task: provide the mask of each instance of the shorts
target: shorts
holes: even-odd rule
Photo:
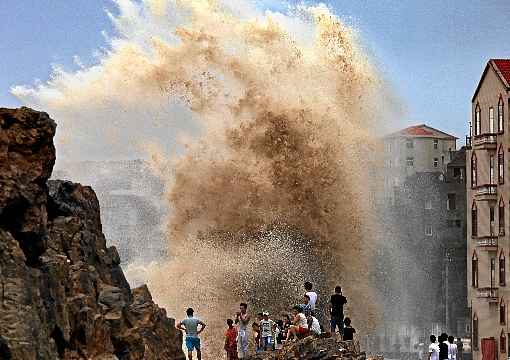
[[[189,352],[193,351],[195,349],[198,351],[200,351],[200,338],[196,337],[186,337],[185,341],[186,345],[187,348]]]
[[[307,328],[299,327],[298,326],[297,332],[298,336],[303,337],[305,337],[309,335],[309,330]]]

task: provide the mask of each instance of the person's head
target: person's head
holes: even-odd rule
[[[186,313],[188,317],[192,317],[194,313],[194,310],[192,308],[188,308],[186,311]]]
[[[448,337],[449,336],[445,333],[442,333],[440,337],[440,342],[442,342],[447,341]]]
[[[242,314],[246,313],[247,309],[247,304],[245,303],[240,303],[240,309],[241,313],[244,313]]]
[[[342,293],[342,289],[341,286],[336,286],[335,288],[335,292],[336,294],[340,294]]]
[[[304,297],[304,304],[308,304],[310,302],[310,298],[309,296],[305,294]]]
[[[233,320],[231,319],[227,319],[227,321],[226,321],[229,328],[231,328],[233,325]]]
[[[264,313],[263,311],[263,318],[264,320],[268,320],[269,318],[269,312],[265,311]]]
[[[279,327],[282,328],[284,324],[285,323],[281,320],[277,320],[276,322]]]
[[[304,287],[306,291],[311,291],[313,287],[312,283],[307,281],[307,282],[304,283]]]
[[[461,342],[461,338],[457,338],[457,342]]]
[[[436,341],[436,336],[434,335],[430,335],[430,341],[431,343],[435,343]]]
[[[296,315],[297,315],[297,314],[302,312],[302,307],[298,305],[295,305],[292,310],[293,314]]]
[[[453,344],[454,340],[454,337],[453,336],[449,336],[448,338],[448,342]]]
[[[261,312],[260,311],[257,315],[258,320],[262,320],[263,318],[263,313]]]
[[[344,320],[345,327],[346,326],[350,326],[351,324],[351,319],[348,317],[347,316]]]

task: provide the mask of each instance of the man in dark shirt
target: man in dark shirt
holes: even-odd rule
[[[344,326],[343,319],[344,321],[344,315],[343,306],[347,303],[347,299],[342,295],[342,290],[340,286],[336,286],[335,289],[335,294],[332,295],[330,301],[331,330],[331,334],[336,332],[336,327],[338,327],[340,334],[344,335],[343,334]]]
[[[448,335],[445,333],[444,333],[440,335],[439,340],[439,360],[448,360],[448,349],[449,349],[447,341],[448,339]]]

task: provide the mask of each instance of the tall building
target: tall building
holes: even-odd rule
[[[510,59],[491,59],[486,65],[472,99],[472,119],[467,143],[470,147],[467,153],[467,204],[470,214],[467,218],[468,299],[471,309],[473,359],[495,360],[507,358],[509,354],[508,337],[509,331],[507,306],[510,296],[506,278],[506,256],[509,256],[509,239],[510,235],[507,205],[510,200],[507,160],[505,154],[509,152],[510,140],[509,133],[510,129],[509,124]]]
[[[426,342],[430,334],[446,331],[464,337],[468,332],[469,316],[466,295],[466,209],[466,169],[465,148],[456,149],[456,137],[423,124],[402,129],[383,138],[384,148],[384,199],[378,201],[381,230],[380,234],[382,247],[379,251],[376,273],[381,275],[375,282],[381,286],[380,293],[386,300],[384,326],[377,331],[384,337],[379,342],[385,352],[402,344],[402,351],[413,351],[414,344]],[[410,349],[401,339],[409,339]],[[389,358],[395,354],[388,353]]]

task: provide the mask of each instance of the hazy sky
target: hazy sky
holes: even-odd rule
[[[488,58],[510,58],[510,28],[507,23],[510,16],[510,0],[463,1],[433,0],[424,1],[388,0],[338,0],[324,2],[334,8],[336,13],[359,30],[364,43],[388,81],[402,100],[409,114],[402,122],[406,124],[425,123],[456,135],[463,141],[470,115],[470,99]],[[0,10],[0,106],[16,106],[21,105],[8,92],[12,85],[31,84],[37,79],[46,80],[51,72],[51,64],[71,65],[75,54],[86,64],[94,63],[94,51],[106,44],[101,31],[113,32],[104,8],[115,9],[111,0],[2,0]],[[282,1],[263,0],[275,8],[281,7]]]

